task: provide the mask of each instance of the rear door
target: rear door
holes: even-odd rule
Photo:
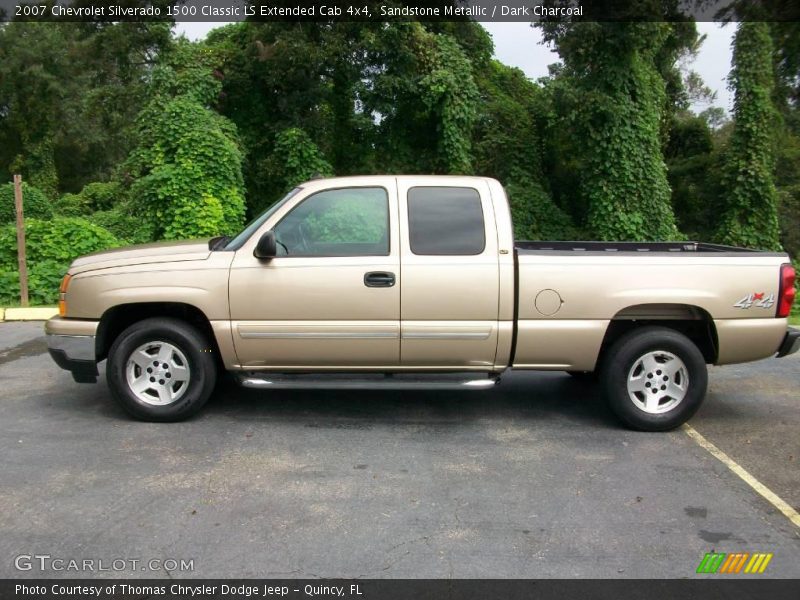
[[[484,180],[469,178],[398,178],[398,187],[402,281],[400,306],[401,320],[401,364],[406,367],[487,370],[494,365],[497,348],[498,329],[499,277],[498,246],[494,214],[488,185]]]

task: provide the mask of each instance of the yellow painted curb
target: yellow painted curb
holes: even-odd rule
[[[0,309],[0,322],[2,322],[4,321],[5,309],[1,308]]]
[[[5,309],[4,316],[4,321],[37,321],[46,320],[58,314],[58,309],[53,307],[39,307],[35,308],[9,308]]]

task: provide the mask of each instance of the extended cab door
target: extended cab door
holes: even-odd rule
[[[494,214],[489,188],[485,180],[474,178],[402,177],[397,179],[400,209],[401,263],[403,282],[401,289],[401,365],[410,367],[488,369],[495,363],[498,335],[499,278],[498,244]]]
[[[351,369],[398,366],[399,360],[400,275],[396,184],[394,178],[361,178],[358,184],[326,189],[332,182],[311,182],[274,215],[236,254],[231,268],[229,289],[233,339],[239,363],[244,367],[302,369]],[[279,256],[269,260],[259,260],[252,255],[259,236],[271,228],[275,232]]]

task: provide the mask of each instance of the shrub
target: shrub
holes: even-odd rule
[[[124,198],[123,190],[119,182],[95,182],[87,184],[78,194],[67,193],[61,196],[55,203],[54,210],[56,214],[64,216],[87,216],[94,212],[110,210],[120,202],[120,198]]]
[[[121,185],[117,182],[94,182],[86,185],[81,191],[79,195],[86,206],[92,211],[105,210],[111,209],[114,205],[118,203],[122,190]]]
[[[23,198],[23,207],[25,219],[49,219],[53,213],[53,208],[51,203],[44,193],[37,188],[24,182],[22,183]],[[13,183],[0,185],[0,224],[15,223],[16,217],[15,210],[14,187]]]
[[[79,256],[120,245],[119,240],[106,230],[82,218],[70,217],[55,217],[50,222],[36,219],[26,220],[25,226],[26,236],[26,253],[29,277],[29,294],[32,304],[51,304],[57,302],[59,281],[66,271],[71,261]],[[0,302],[17,302],[19,298],[19,283],[15,226],[9,224],[0,228]]]
[[[244,181],[242,171],[243,156],[234,123],[211,109],[211,105],[218,99],[222,86],[214,71],[213,57],[199,46],[179,41],[172,55],[153,71],[152,95],[139,114],[136,123],[137,145],[124,165],[133,182],[129,190],[131,202],[149,222],[156,238],[176,239],[211,236],[237,232],[243,224],[245,213]]]
[[[58,291],[61,279],[66,271],[66,267],[56,261],[45,261],[33,265],[29,264],[28,273],[29,302],[32,306],[54,304],[58,301]],[[19,288],[19,272],[15,269],[11,271],[0,267],[0,305],[16,304],[20,301]]]
[[[153,228],[147,220],[134,213],[133,209],[127,204],[121,204],[109,210],[98,211],[88,217],[91,222],[107,230],[122,242],[130,244],[139,244],[153,241]]]
[[[267,161],[265,167],[278,182],[277,188],[285,192],[317,175],[328,177],[334,174],[333,168],[322,152],[305,131],[298,128],[290,128],[280,132],[276,137],[274,151]]]
[[[507,183],[506,189],[509,199],[514,227],[515,239],[544,240],[574,240],[580,237],[570,217],[555,204],[538,182],[524,178]]]
[[[91,211],[79,194],[75,194],[67,193],[60,197],[56,202],[54,207],[54,211],[56,215],[75,217],[84,216],[90,213]]]

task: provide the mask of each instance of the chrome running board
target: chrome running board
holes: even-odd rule
[[[351,373],[347,374],[337,373],[326,374],[322,373],[307,374],[271,373],[248,371],[237,374],[238,381],[243,387],[259,389],[320,389],[337,390],[380,389],[403,390],[413,389],[422,390],[475,390],[490,389],[500,382],[500,376],[494,376],[458,373],[454,374],[404,374],[400,373],[380,374]]]

